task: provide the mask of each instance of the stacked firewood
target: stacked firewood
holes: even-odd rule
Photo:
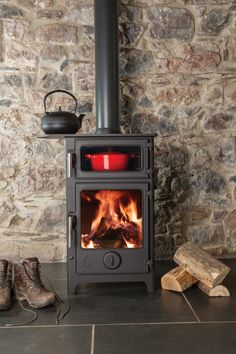
[[[175,291],[179,292],[183,292],[194,284],[195,284],[205,293],[210,297],[221,296],[230,296],[230,292],[225,286],[221,284],[224,279],[230,270],[230,268],[220,261],[209,254],[204,249],[194,244],[186,243],[178,248],[173,259],[179,266],[170,271],[162,276],[161,281],[161,285],[163,289]]]

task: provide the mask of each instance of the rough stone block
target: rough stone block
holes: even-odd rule
[[[73,7],[66,16],[65,19],[69,22],[76,22],[80,24],[81,25],[88,25],[93,26],[94,24],[94,7],[92,6],[87,6],[81,7],[77,5],[74,9]]]
[[[19,18],[24,16],[24,12],[18,7],[13,5],[7,4],[0,4],[0,18],[9,19],[15,18]]]
[[[6,43],[6,60],[8,64],[9,65],[17,67],[22,67],[35,69],[36,65],[36,56],[32,50],[28,47],[26,47],[21,44],[20,43],[11,41],[12,42]]]
[[[77,44],[78,40],[78,36],[77,34],[78,30],[76,26],[58,23],[38,27],[35,33],[35,40],[38,42],[47,43],[62,44]]]
[[[226,4],[228,4],[232,2],[231,0],[191,0],[192,3],[195,4],[213,5]]]
[[[215,155],[215,159],[219,161],[221,161],[227,164],[235,164],[236,162],[236,149],[235,138],[227,138],[223,139],[220,139],[219,143],[218,141],[218,146]]]
[[[197,170],[193,171],[192,170],[190,181],[192,187],[205,192],[206,193],[221,193],[224,189],[226,185],[226,181],[224,177],[216,172],[212,170],[206,169],[204,169],[199,172]]]
[[[205,163],[210,160],[210,157],[207,152],[198,145],[194,144],[188,146],[190,159],[189,161],[191,166],[196,167],[202,167],[204,164]]]
[[[52,205],[45,208],[41,216],[40,217],[36,226],[36,230],[38,230],[43,233],[61,233],[65,232],[66,216],[66,211],[65,204],[57,205],[59,204],[52,203]]]
[[[125,4],[125,6],[121,6],[120,9],[121,12],[120,17],[120,21],[126,21],[124,22],[131,21],[141,21],[142,19],[142,8],[134,6],[130,6]]]
[[[21,6],[26,8],[28,10],[43,9],[50,8],[54,6],[54,0],[16,0],[17,4]]]
[[[44,246],[42,248],[42,242],[30,241],[24,243],[19,245],[19,259],[22,260],[28,257],[37,257],[41,263],[47,261],[45,262],[61,261],[65,261],[66,255],[65,249],[66,250],[65,240],[61,239],[59,239],[52,242],[53,241],[46,241],[44,242]]]
[[[235,122],[234,124],[235,119],[233,113],[233,112],[228,111],[224,112],[225,111],[217,113],[210,115],[205,124],[204,127],[206,130],[221,131],[229,129],[231,129],[233,124],[234,127],[235,126]]]
[[[224,222],[225,227],[227,231],[236,232],[236,209],[235,209],[231,211],[230,214],[225,217]]]
[[[59,89],[70,91],[72,90],[72,83],[71,76],[70,76],[66,74],[59,74],[55,72],[51,72],[44,70],[42,70],[40,76],[40,81],[39,85],[41,89],[48,91]]]
[[[186,236],[188,241],[190,242],[204,247],[205,246],[218,245],[223,243],[225,237],[221,226],[201,225],[195,225],[193,226],[188,226],[187,229]]]
[[[64,14],[63,11],[57,10],[41,10],[37,12],[37,18],[42,19],[59,19],[63,18]]]
[[[159,40],[165,40],[174,38],[178,40],[189,41],[193,38],[194,32],[194,18],[192,14],[188,10],[183,8],[165,7],[150,7],[147,11],[147,18],[151,21],[150,30],[150,36]]]
[[[194,103],[199,101],[200,96],[200,92],[199,87],[191,86],[187,87],[183,86],[178,86],[172,85],[172,87],[170,87],[159,90],[156,91],[156,96],[155,98],[158,104],[168,104],[172,106],[180,105],[184,105],[187,106]]]
[[[90,63],[81,63],[79,64],[78,64],[74,72],[74,79],[75,87],[80,91],[85,92],[89,94],[93,93],[95,90],[95,68],[94,64]]]
[[[220,54],[217,52],[203,48],[199,46],[192,46],[191,50],[186,53],[186,57],[184,59],[180,58],[174,58],[169,60],[169,65],[168,65],[170,73],[196,73],[207,72],[210,70],[215,70],[218,65],[220,64],[221,60]]]
[[[223,220],[227,213],[225,210],[216,210],[215,212],[214,210],[211,216],[211,219],[213,223],[219,223]]]
[[[46,45],[41,45],[39,54],[40,58],[46,61],[47,60],[59,61],[61,58],[66,57],[66,49],[65,47],[61,45],[51,44],[44,44]]]
[[[210,216],[210,210],[206,208],[200,207],[192,207],[184,209],[183,210],[183,220],[189,222],[189,221],[193,222],[205,220],[209,218]]]
[[[121,56],[121,75],[126,76],[134,76],[143,75],[151,71],[154,71],[155,66],[153,56],[151,51],[144,51],[137,49],[136,50],[128,51],[123,52]]]
[[[218,35],[222,30],[228,24],[230,16],[229,12],[227,10],[219,9],[213,9],[203,16],[201,26],[202,31],[207,34],[210,35]]]
[[[154,133],[154,132],[163,137],[165,137],[177,134],[178,132],[176,125],[169,120],[167,120],[161,117],[161,118],[152,114],[147,115],[146,113],[134,113],[132,116],[131,124],[132,132],[135,133],[141,132],[150,133]]]
[[[143,29],[141,25],[135,22],[129,23],[130,22],[126,22],[121,24],[120,41],[121,46],[125,46],[134,47],[134,46],[139,39],[143,31]]]

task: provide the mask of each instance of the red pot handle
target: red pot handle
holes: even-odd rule
[[[93,159],[96,157],[94,155],[90,154],[85,154],[85,157],[89,159]]]

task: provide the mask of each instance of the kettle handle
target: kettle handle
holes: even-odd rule
[[[74,113],[76,113],[78,104],[77,101],[76,97],[74,95],[67,91],[58,89],[59,90],[55,90],[50,92],[45,95],[44,100],[44,105],[45,113],[47,112],[46,109],[46,101],[48,96],[54,93],[60,92],[65,93],[69,95],[74,99],[76,104],[75,108]]]

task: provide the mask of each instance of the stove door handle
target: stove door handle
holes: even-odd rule
[[[75,229],[76,222],[76,218],[75,215],[69,215],[68,218],[68,248],[71,248],[72,247],[72,243],[73,233]]]
[[[72,176],[72,169],[75,168],[75,154],[71,152],[68,152],[67,155],[67,178],[71,178]]]

